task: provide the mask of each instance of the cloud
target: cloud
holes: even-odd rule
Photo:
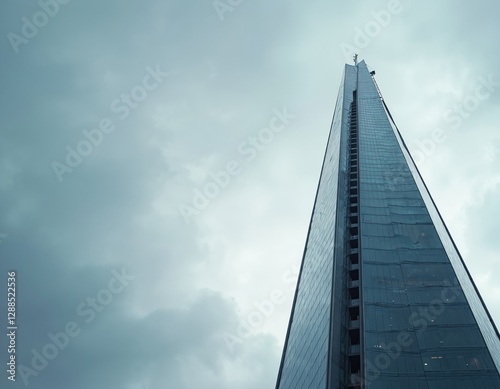
[[[356,29],[373,18],[373,12],[387,8],[387,0],[364,4],[337,4],[323,0],[299,4],[287,2],[244,2],[220,20],[210,1],[177,2],[69,2],[15,54],[6,34],[21,33],[23,15],[30,19],[40,10],[39,2],[1,4],[2,44],[0,111],[3,117],[0,138],[0,234],[0,273],[15,269],[18,276],[19,363],[30,365],[32,348],[40,350],[50,341],[47,334],[62,331],[68,321],[76,320],[82,331],[29,385],[41,389],[63,386],[143,389],[162,387],[244,388],[271,387],[275,380],[293,293],[282,277],[300,261],[338,87],[345,58],[339,44],[352,40]],[[443,113],[473,91],[479,77],[497,73],[495,3],[483,8],[446,2],[430,5],[405,2],[403,11],[359,53],[377,72],[377,80],[408,145],[414,145],[445,125]],[[457,130],[446,126],[447,138],[425,160],[420,169],[475,277],[489,307],[497,306],[493,279],[482,267],[485,261],[492,270],[495,266],[497,215],[496,159],[482,159],[486,140],[495,139],[498,116],[495,110],[500,94],[494,93]],[[269,144],[192,223],[186,224],[176,206],[193,198],[193,188],[204,185],[210,172],[221,170],[229,160],[239,158],[238,145],[269,124],[273,109],[287,106],[297,118]],[[284,291],[285,301],[234,354],[229,352],[220,334],[233,331],[252,309],[254,302],[268,298],[275,288]],[[95,128],[108,116],[117,127],[60,183],[50,164],[54,161],[65,162],[67,145],[74,148],[83,138],[82,131]],[[107,287],[114,269],[125,268],[137,278],[88,324],[76,312],[78,305]],[[146,67],[159,65],[170,75],[121,121],[111,103],[142,83]],[[6,353],[0,352],[0,362],[6,363]],[[490,309],[497,323],[500,312]],[[1,298],[0,311],[5,312],[5,301]]]

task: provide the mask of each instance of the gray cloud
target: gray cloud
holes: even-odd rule
[[[36,3],[1,4],[2,49],[0,109],[4,123],[0,135],[0,234],[0,277],[13,268],[18,273],[18,364],[30,365],[33,349],[41,350],[49,341],[47,334],[62,331],[69,320],[77,322],[82,331],[39,375],[30,379],[30,388],[116,388],[271,388],[275,380],[293,291],[282,279],[300,260],[344,59],[340,43],[352,43],[356,27],[363,28],[388,2],[339,4],[318,0],[300,4],[285,2],[244,2],[220,20],[210,1],[180,2],[69,2],[15,54],[7,37],[8,32],[20,34],[23,15],[30,19],[41,7]],[[494,1],[457,7],[451,0],[431,5],[403,2],[404,9],[359,53],[377,72],[377,80],[407,143],[413,145],[431,135],[433,128],[446,126],[441,115],[473,91],[479,77],[493,74],[500,80]],[[499,93],[494,93],[457,129],[446,127],[447,139],[432,151],[420,168],[473,274],[497,323],[500,317],[494,280],[481,265],[486,258],[490,272],[494,272],[496,247],[498,159],[484,158],[484,140],[495,139]],[[209,180],[208,172],[220,171],[230,159],[240,159],[243,169],[203,212],[186,225],[177,207]],[[285,300],[257,331],[231,354],[222,337],[225,332],[234,333],[255,302],[264,300],[276,289],[284,291]],[[82,130],[95,128],[107,116],[117,125],[60,184],[51,166],[52,161],[65,162],[67,145],[74,148],[83,139]],[[238,145],[267,125],[275,109],[287,106],[297,117],[249,164],[238,152]],[[125,267],[137,278],[88,324],[76,313],[77,306],[108,286],[113,270]],[[110,104],[141,83],[148,67],[158,65],[170,75],[121,121]],[[0,363],[6,363],[6,339],[0,341]],[[0,299],[0,311],[6,311],[5,300]],[[25,387],[19,375],[15,387]],[[481,256],[473,252],[480,245]]]

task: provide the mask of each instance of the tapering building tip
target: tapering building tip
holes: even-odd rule
[[[347,63],[345,64],[351,66],[356,67],[363,66],[368,67],[368,65],[364,59],[360,60],[359,58],[359,54],[354,54],[352,58],[353,59],[353,63],[351,64]]]
[[[367,65],[364,59],[360,61],[359,58],[359,53],[358,55],[357,53],[353,55],[353,57],[354,65],[357,66],[362,64],[366,66],[367,66]]]

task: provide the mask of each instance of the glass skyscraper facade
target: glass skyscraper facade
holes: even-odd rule
[[[373,74],[364,61],[354,65],[346,65],[335,108],[312,215],[276,386],[277,389],[319,389],[362,388],[407,389],[500,389],[500,339],[499,334],[457,249],[410,155],[373,78]]]

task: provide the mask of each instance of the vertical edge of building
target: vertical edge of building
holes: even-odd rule
[[[500,388],[500,340],[498,331],[394,122],[375,81],[365,62],[354,65],[346,65],[337,98],[308,231],[275,389],[345,389],[401,387],[410,389],[473,388]]]
[[[342,128],[345,124],[347,107],[345,98],[349,95],[349,89],[353,87],[352,78],[353,66],[346,65],[337,98],[315,199],[292,308],[276,385],[276,389],[285,389],[315,387],[326,387],[331,328],[330,327],[335,229],[339,178],[339,172]]]

